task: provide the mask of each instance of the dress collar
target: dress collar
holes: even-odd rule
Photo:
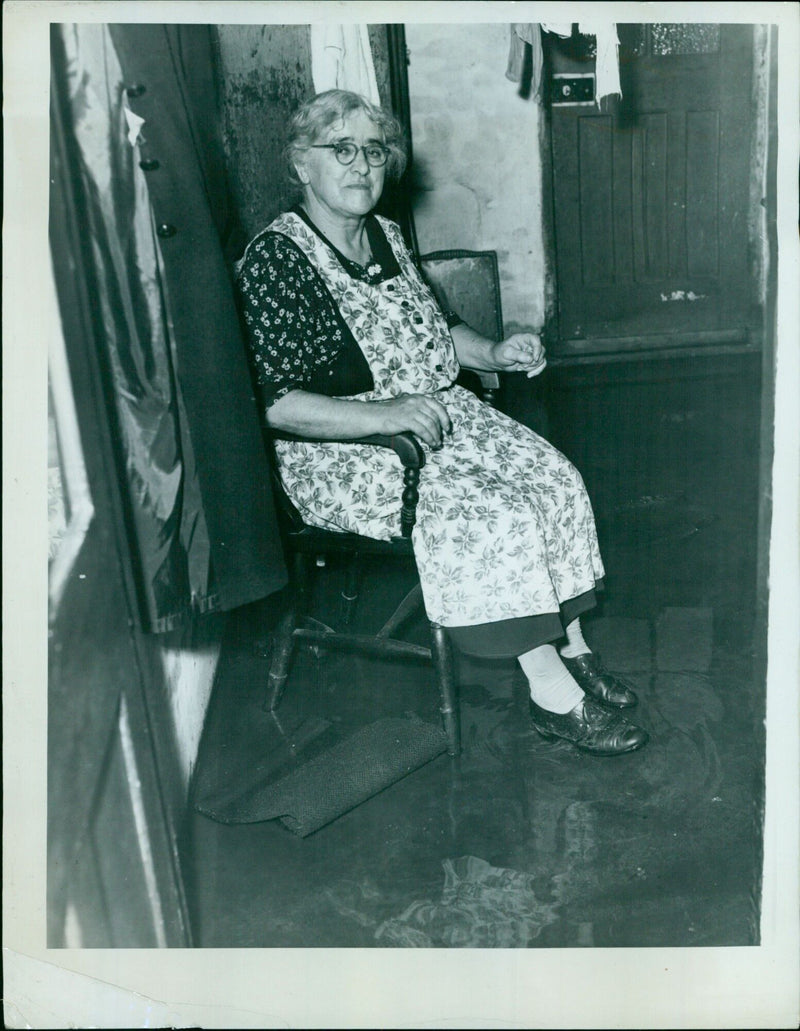
[[[362,265],[346,257],[315,224],[305,210],[298,204],[291,209],[333,252],[346,272],[355,279],[372,284],[376,284],[400,274],[399,265],[378,221],[372,213],[368,215],[366,221],[366,232],[373,258],[366,265]]]

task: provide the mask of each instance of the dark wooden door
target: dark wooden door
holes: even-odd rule
[[[752,126],[753,27],[740,25],[653,25],[619,25],[622,99],[606,98],[600,111],[592,100],[590,79],[583,103],[579,99],[593,55],[584,42],[549,39],[553,200],[557,288],[557,332],[550,351],[565,356],[688,344],[745,342],[754,319],[749,273],[748,216]]]
[[[98,462],[102,431],[82,390],[87,384],[65,350],[51,347],[49,500],[51,537],[48,708],[48,947],[137,948],[189,945],[189,929],[178,858],[179,801],[169,797],[168,785],[178,786],[177,774],[168,772],[178,759],[171,738],[171,719],[154,650],[132,624],[119,543],[119,532],[102,463]]]

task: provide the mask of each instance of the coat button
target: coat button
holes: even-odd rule
[[[392,284],[390,283],[386,285],[386,290],[390,292],[394,292],[395,288],[396,287]]]
[[[418,315],[415,315],[413,319],[414,323],[418,325],[422,324],[423,320],[422,316]]]
[[[169,238],[174,236],[177,232],[176,227],[170,224],[163,223],[158,225],[156,231],[158,236],[162,238]]]
[[[437,364],[434,369],[438,372],[442,371],[442,366],[441,364]]]
[[[141,96],[146,92],[146,88],[143,84],[137,83],[126,87],[125,92],[129,98],[136,98]]]
[[[434,342],[432,341],[431,341],[426,344],[426,348],[429,350],[433,350],[435,346]]]
[[[157,170],[160,166],[160,162],[155,159],[143,159],[138,163],[141,169],[147,172]]]

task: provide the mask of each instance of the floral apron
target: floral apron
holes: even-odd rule
[[[288,213],[275,220],[268,229],[283,233],[299,246],[323,278],[370,367],[375,389],[357,396],[359,400],[384,400],[405,393],[433,394],[447,408],[454,430],[437,452],[426,447],[426,464],[421,474],[417,518],[412,541],[428,618],[445,626],[465,626],[524,616],[557,613],[562,602],[591,590],[604,574],[590,502],[580,475],[564,456],[532,431],[494,409],[454,383],[459,367],[450,332],[435,300],[417,270],[395,224],[379,219],[403,274],[373,286],[350,277],[333,252],[296,214]],[[394,452],[357,443],[276,441],[279,470],[286,492],[309,525],[344,530],[379,539],[398,537],[402,470]]]

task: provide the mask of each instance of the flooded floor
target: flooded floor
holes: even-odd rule
[[[621,472],[617,456],[635,451],[635,423],[616,418],[622,434],[596,453],[568,440],[556,441],[583,471],[595,503],[608,580],[602,604],[584,622],[585,637],[607,666],[634,681],[641,699],[634,718],[650,732],[650,743],[638,753],[608,759],[584,755],[565,743],[544,741],[529,725],[525,682],[515,664],[458,659],[463,750],[458,760],[441,754],[311,835],[300,838],[277,820],[230,826],[195,813],[186,850],[195,944],[204,947],[564,947],[745,946],[759,943],[764,685],[758,662],[759,628],[756,621],[757,457],[753,427],[726,396],[721,402],[723,418],[700,421],[699,406],[684,394],[650,419],[668,427],[669,455],[651,441],[641,463]],[[309,756],[387,717],[413,713],[436,726],[438,698],[432,670],[423,663],[382,663],[333,653],[317,658],[307,650],[298,654],[277,722],[262,710],[268,662],[257,652],[269,617],[257,606],[236,613],[230,622],[198,766],[206,790],[233,799],[274,756],[301,766],[305,749]],[[356,620],[363,630],[377,630],[414,577],[410,569],[390,570],[384,565],[367,568]],[[341,570],[331,559],[317,578],[314,615],[337,626]],[[722,437],[750,464],[720,465]],[[425,645],[428,627],[421,618],[407,626],[409,639]],[[602,418],[602,405],[592,402],[591,419]]]
[[[199,946],[631,946],[744,945],[758,943],[762,743],[759,725],[762,686],[754,684],[748,647],[732,647],[708,607],[667,606],[648,616],[613,615],[608,601],[599,615],[585,620],[586,637],[611,669],[625,673],[639,691],[636,718],[652,736],[641,752],[614,758],[591,757],[565,743],[544,741],[529,725],[525,681],[512,664],[459,661],[463,753],[456,761],[442,754],[312,835],[300,839],[276,821],[231,827],[197,814],[193,819],[193,896]],[[277,725],[261,708],[267,662],[253,651],[258,630],[244,617],[229,633],[210,720],[214,757],[202,759],[218,782],[236,790],[267,751],[318,719],[332,741],[345,740],[361,726],[412,711],[435,725],[438,701],[432,670],[423,664],[383,663],[341,655],[298,654]],[[361,601],[374,624],[398,579],[373,573]],[[410,625],[410,637],[424,643],[425,625]],[[337,580],[337,569],[322,569],[320,581]]]

